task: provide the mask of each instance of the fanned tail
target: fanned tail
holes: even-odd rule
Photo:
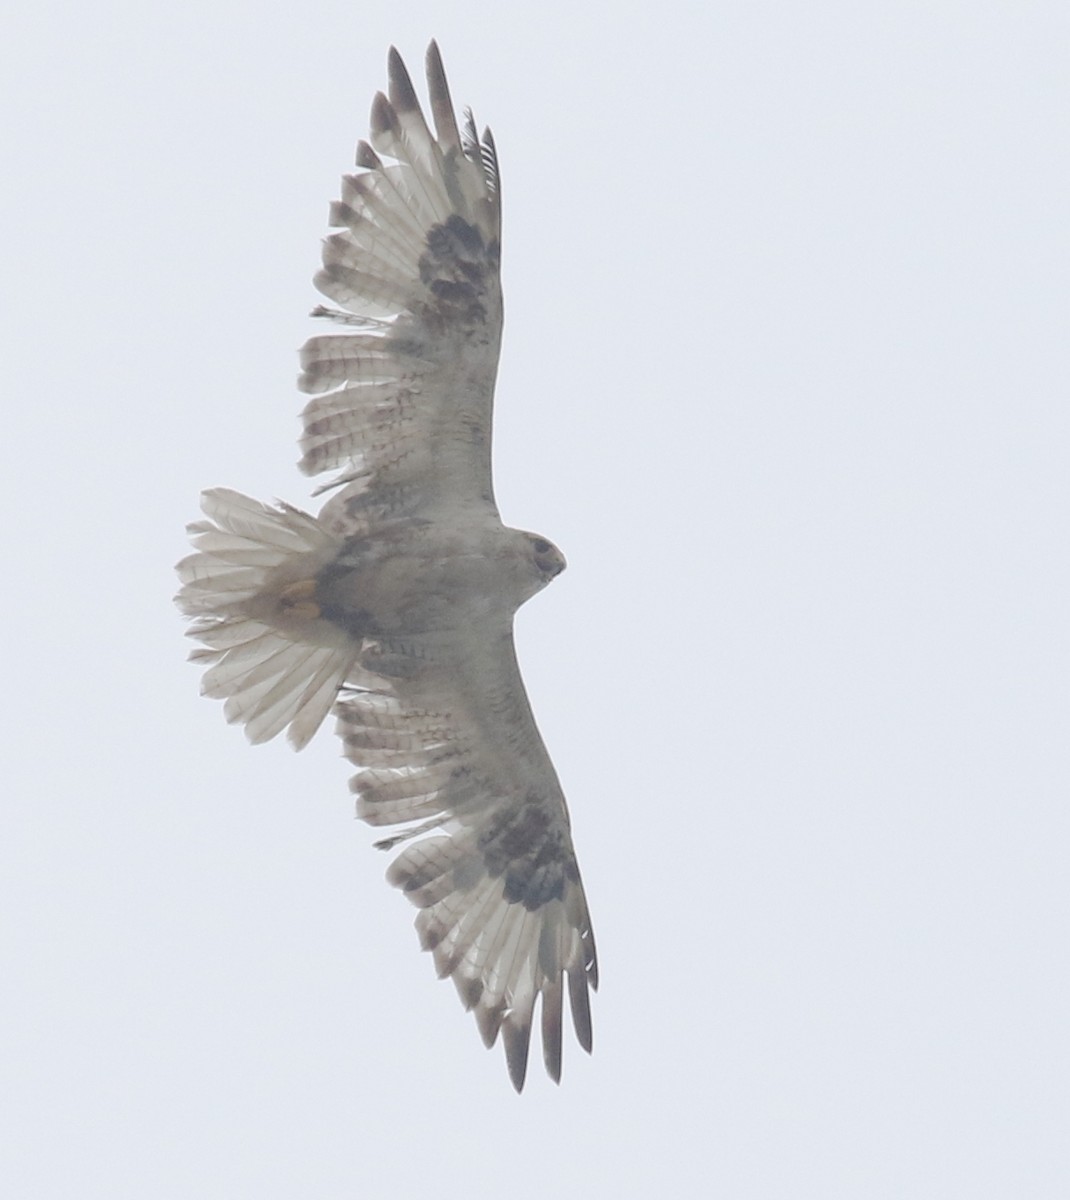
[[[266,742],[288,727],[290,741],[298,750],[308,742],[327,715],[355,659],[355,646],[344,633],[320,617],[312,595],[315,573],[336,555],[337,543],[314,518],[284,503],[272,508],[228,489],[212,489],[202,494],[202,508],[209,519],[188,526],[196,552],[179,562],[177,570],[183,585],[175,601],[192,622],[187,634],[205,645],[190,654],[191,661],[208,665],[202,684],[202,694],[223,700],[226,720],[243,724],[251,742]]]

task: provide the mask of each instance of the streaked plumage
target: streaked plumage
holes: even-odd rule
[[[502,1034],[511,1080],[522,1088],[537,998],[546,1070],[559,1080],[565,993],[580,1045],[591,1050],[589,989],[598,986],[594,943],[562,791],[532,716],[515,659],[511,627],[516,608],[564,568],[564,559],[549,541],[502,525],[493,499],[490,416],[503,317],[499,278],[500,188],[495,146],[488,130],[479,139],[470,116],[459,130],[435,43],[426,56],[434,134],[430,133],[402,59],[391,49],[389,98],[378,93],[371,109],[371,142],[357,145],[358,174],[345,177],[315,285],[340,308],[316,310],[334,329],[309,339],[301,353],[301,388],[313,396],[304,409],[301,468],[309,474],[340,470],[317,517],[283,504],[273,507],[221,488],[203,494],[205,520],[189,527],[196,552],[179,564],[181,609],[193,620],[189,633],[204,644],[190,657],[207,665],[202,688],[258,743],[285,731],[296,748],[306,745],[332,707],[353,775],[358,815],[376,827],[403,826],[379,846],[404,845],[387,874],[419,909],[416,927],[441,976],[451,976],[488,1046]]]

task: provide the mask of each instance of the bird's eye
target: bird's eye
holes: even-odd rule
[[[536,553],[541,554],[548,552],[551,548],[550,543],[544,539],[540,538],[536,538],[532,540]]]

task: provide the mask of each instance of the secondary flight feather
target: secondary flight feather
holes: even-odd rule
[[[432,133],[400,55],[389,51],[389,95],[375,95],[369,141],[357,144],[357,174],[344,176],[315,284],[334,306],[315,309],[332,331],[309,339],[302,349],[300,387],[312,396],[303,411],[302,470],[340,473],[318,491],[332,493],[317,515],[214,488],[201,497],[205,519],[189,527],[196,551],[177,566],[183,584],[177,600],[201,646],[190,657],[206,666],[202,688],[258,743],[285,731],[296,749],[306,745],[332,708],[353,774],[358,814],[372,826],[400,828],[377,845],[402,848],[387,875],[419,909],[415,926],[440,975],[452,978],[488,1047],[502,1035],[511,1082],[522,1089],[537,1000],[545,1066],[554,1081],[560,1079],[565,996],[579,1044],[591,1051],[590,991],[598,986],[594,940],[560,784],[534,721],[516,662],[512,632],[515,610],[565,568],[565,559],[548,539],[503,525],[494,501],[491,471],[492,400],[503,323],[499,273],[501,193],[496,150],[489,129],[479,136],[470,115],[459,128],[438,49],[432,42],[426,61]]]

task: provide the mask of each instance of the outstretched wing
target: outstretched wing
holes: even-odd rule
[[[451,977],[466,1008],[473,1009],[486,1046],[502,1034],[510,1076],[517,1091],[523,1087],[535,1004],[540,995],[543,1054],[547,1071],[556,1082],[561,1074],[563,994],[566,986],[578,1041],[589,1052],[592,1044],[589,990],[597,987],[597,967],[592,929],[572,843],[566,806],[555,772],[536,727],[518,669],[510,630],[493,637],[479,629],[461,646],[424,667],[418,678],[396,682],[390,693],[354,689],[335,707],[347,757],[359,768],[351,783],[358,796],[358,814],[375,827],[407,823],[409,830],[378,844],[385,849],[414,837],[389,868],[388,878],[420,908],[416,924],[422,947],[432,953],[440,977]]]
[[[359,142],[355,161],[364,172],[343,178],[342,199],[331,206],[331,224],[341,230],[326,239],[316,286],[342,309],[316,309],[316,315],[333,318],[340,332],[311,337],[302,349],[301,388],[315,395],[303,412],[302,469],[310,474],[341,468],[342,492],[331,501],[325,514],[340,532],[383,518],[477,507],[494,509],[490,459],[492,400],[502,329],[502,303],[499,274],[500,198],[496,153],[489,129],[478,139],[469,113],[463,134],[459,131],[437,45],[432,41],[425,62],[435,134],[430,133],[405,66],[394,48],[389,53],[389,97],[377,93],[371,111],[371,144]]]

